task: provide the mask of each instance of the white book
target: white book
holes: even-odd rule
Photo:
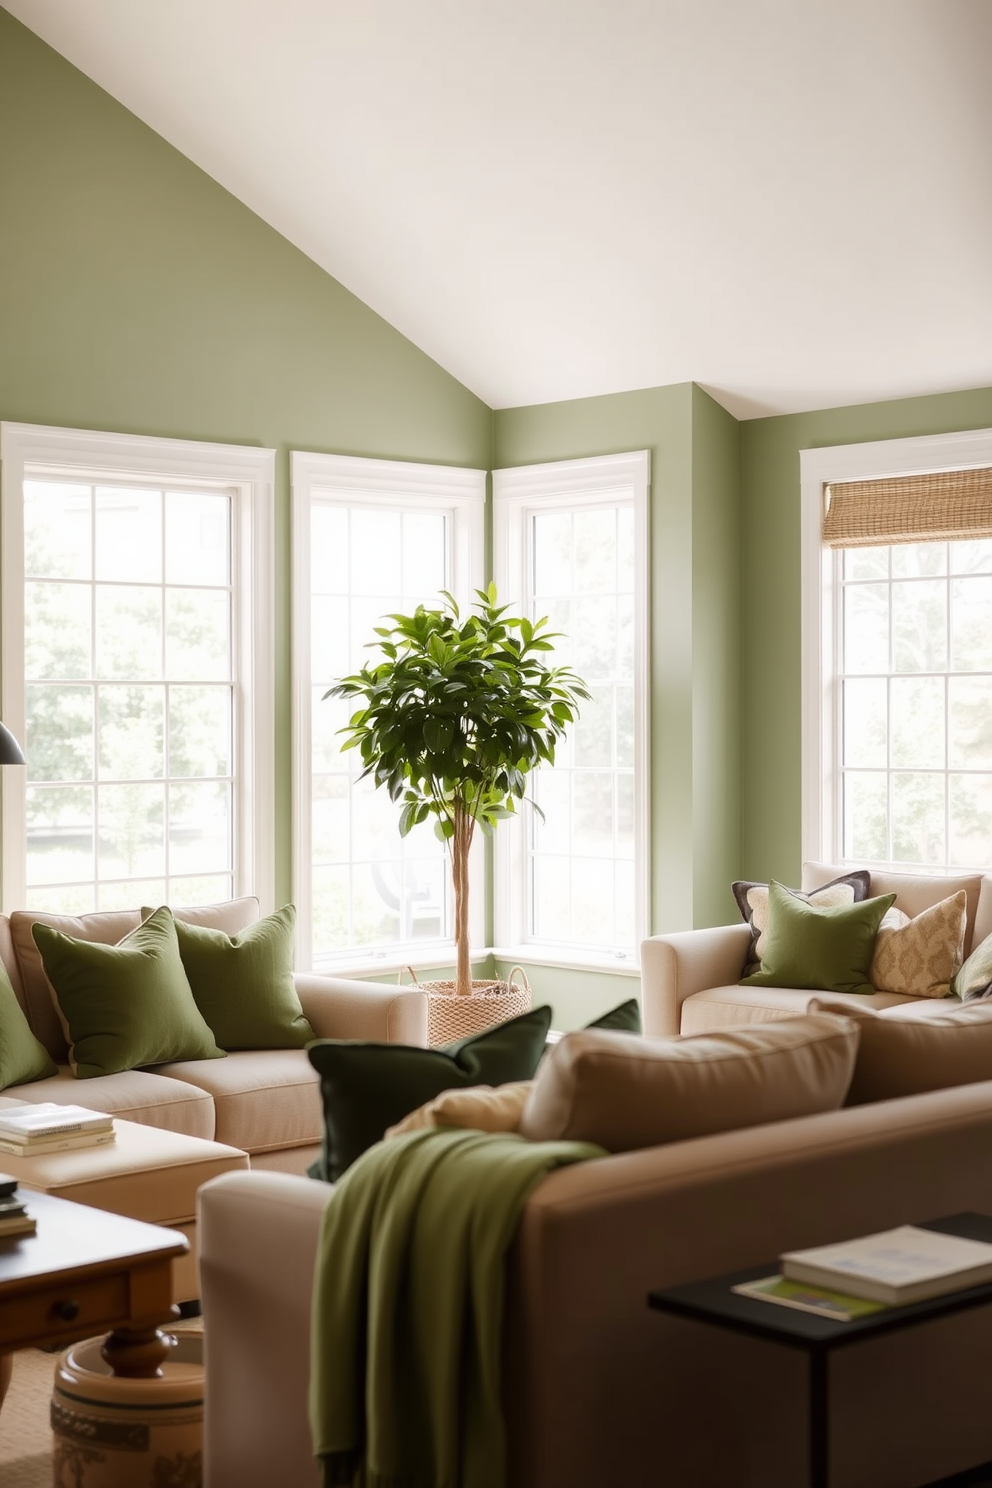
[[[24,1143],[0,1133],[0,1152],[26,1158],[40,1154],[77,1148],[108,1145],[116,1141],[116,1133],[112,1128],[106,1131],[102,1130],[72,1133],[64,1135],[56,1135]]]
[[[63,1105],[47,1102],[33,1105],[27,1104],[14,1108],[0,1109],[0,1138],[13,1138],[20,1141],[43,1139],[57,1135],[112,1130],[112,1119],[110,1115],[76,1105]]]
[[[779,1258],[783,1275],[791,1280],[834,1289],[856,1297],[896,1305],[925,1300],[992,1280],[992,1244],[907,1225],[840,1243],[785,1253]]]

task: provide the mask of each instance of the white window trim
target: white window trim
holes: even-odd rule
[[[297,910],[297,966],[304,971],[312,967],[311,698],[311,657],[310,512],[314,493],[330,491],[342,500],[394,508],[406,501],[452,514],[454,593],[459,605],[470,606],[484,576],[486,470],[296,451],[291,451],[292,569],[292,730],[294,843],[293,848],[293,892]],[[448,964],[454,957],[454,942],[445,938],[378,954],[357,948],[335,959],[333,969],[354,976],[389,971],[408,966],[418,969]],[[472,851],[470,928],[474,956],[483,955],[485,894],[484,861],[480,843]]]
[[[274,495],[275,451],[270,449],[3,422],[0,426],[0,456],[3,465],[0,521],[2,605],[0,652],[2,719],[20,741],[25,727],[23,493],[25,474],[183,481],[234,488],[233,611],[236,678],[241,678],[234,760],[236,778],[234,893],[257,895],[263,915],[275,908],[274,589]],[[21,908],[25,900],[26,864],[26,791],[23,771],[1,770],[3,901],[7,908]]]
[[[838,566],[836,553],[820,541],[825,488],[832,482],[895,477],[982,467],[992,464],[992,429],[980,429],[948,434],[800,450],[802,578],[801,644],[802,666],[802,859],[839,862],[842,843],[836,775],[839,747],[834,664],[838,644],[839,608],[836,597]]]
[[[532,511],[602,505],[621,494],[628,500],[632,491],[635,527],[635,774],[635,941],[630,955],[527,939],[526,895],[527,889],[525,824],[520,816],[501,824],[495,836],[495,938],[499,957],[525,959],[536,964],[564,964],[580,968],[637,973],[640,942],[649,934],[650,878],[650,652],[649,593],[650,561],[649,532],[650,450],[504,469],[493,472],[494,575],[501,603],[519,604],[524,591],[527,517]]]

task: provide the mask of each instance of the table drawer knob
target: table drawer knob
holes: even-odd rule
[[[78,1301],[74,1300],[65,1300],[56,1303],[53,1309],[55,1316],[61,1320],[67,1322],[73,1322],[78,1318],[80,1311],[80,1305]]]

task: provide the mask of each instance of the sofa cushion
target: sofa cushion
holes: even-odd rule
[[[963,889],[911,918],[894,906],[886,915],[879,929],[871,965],[870,982],[876,991],[890,991],[921,998],[946,998],[950,993],[950,983],[962,964],[967,912],[967,895]]]
[[[56,1066],[45,1048],[32,1032],[5,969],[0,963],[0,1090],[13,1085],[26,1084],[57,1073]]]
[[[181,958],[195,1000],[218,1045],[224,1050],[301,1049],[316,1036],[301,1007],[293,979],[295,907],[288,905],[234,935],[176,918],[176,930]]]
[[[912,918],[933,905],[962,889],[966,892],[968,904],[965,944],[965,954],[969,953],[975,941],[974,936],[981,901],[986,901],[986,917],[992,921],[992,884],[979,873],[948,876],[905,873],[896,871],[872,869],[869,893],[872,897],[894,892],[896,907]],[[803,865],[802,888],[806,892],[849,870],[849,866],[810,861]],[[978,938],[992,932],[991,922]]]
[[[757,1022],[772,1022],[801,1015],[811,1009],[818,998],[826,995],[813,989],[743,986],[734,984],[705,989],[688,997],[682,1004],[680,1031],[685,1035]],[[869,997],[863,994],[830,994],[831,1003],[842,1005],[845,1011],[859,1007],[880,1010],[916,1001],[894,993],[875,993]]]
[[[136,908],[132,910],[94,912],[79,917],[36,911],[13,911],[9,917],[9,932],[23,994],[23,1004],[32,1030],[60,1065],[68,1060],[68,1044],[56,1010],[53,992],[32,934],[32,924],[42,923],[77,939],[115,945],[142,922],[141,912]],[[201,924],[234,935],[258,918],[258,900],[253,895],[240,898],[211,905],[175,910],[175,916],[193,924]],[[5,950],[0,937],[0,954]]]
[[[878,1013],[864,1009],[856,1016],[861,1035],[847,1105],[857,1105],[992,1079],[992,1003],[963,1005],[947,1000],[897,1007]],[[817,1006],[822,1010],[839,1011],[836,999],[821,999]]]
[[[305,1050],[261,1050],[232,1052],[223,1060],[177,1062],[161,1066],[158,1072],[173,1081],[187,1083],[212,1097],[215,1113],[215,1140],[251,1152],[291,1147],[318,1142],[323,1129],[318,1077],[309,1062]]]
[[[951,993],[963,1001],[968,1002],[984,999],[992,995],[992,935],[988,935],[973,951],[952,979],[950,987]]]
[[[76,1079],[68,1067],[62,1066],[54,1076],[28,1085],[12,1087],[4,1091],[4,1098],[21,1099],[26,1102],[50,1101],[59,1104],[76,1104],[144,1125],[211,1140],[215,1133],[214,1104],[209,1095],[192,1085],[149,1071],[126,1071],[82,1081]]]
[[[751,942],[746,957],[743,975],[748,976],[760,969],[768,918],[768,900],[769,884],[765,882],[735,881],[731,887],[743,919],[751,929]],[[802,890],[789,890],[795,897],[807,899],[823,908],[860,902],[868,897],[870,876],[866,869],[844,874],[805,894]]]
[[[401,1045],[338,1040],[317,1040],[308,1047],[309,1058],[320,1075],[324,1114],[324,1154],[310,1174],[334,1183],[363,1152],[383,1138],[385,1130],[443,1091],[485,1084],[497,1085],[531,1079],[543,1054],[552,1011],[550,1006],[541,1006],[443,1048],[424,1049]],[[635,1036],[604,1031],[597,1036],[609,1040]]]
[[[31,929],[57,1000],[58,1011],[70,1046],[69,1061],[74,1074],[83,1079],[177,1059],[210,1059],[223,1057],[194,1001],[183,967],[171,911],[163,906],[113,947],[74,938],[40,922]]]
[[[537,1076],[517,1129],[530,1140],[591,1140],[616,1153],[836,1109],[843,1103],[854,1067],[859,1030],[855,1021],[824,1012],[794,1019],[695,1036],[652,1040],[590,1031],[568,1034],[550,1051]]]
[[[868,978],[879,925],[895,896],[891,894],[848,905],[820,908],[774,881],[769,884],[768,921],[760,970],[741,980],[744,985],[767,985],[817,988],[836,992],[873,994]]]
[[[418,1130],[443,1126],[474,1129],[492,1133],[515,1131],[533,1085],[533,1081],[511,1082],[498,1087],[483,1086],[445,1091],[415,1110],[385,1132],[385,1138],[390,1139]]]
[[[74,938],[114,946],[142,922],[138,909],[124,911],[103,911],[81,916],[72,916],[33,911],[13,911],[10,916],[10,931],[23,989],[25,1010],[32,1029],[59,1064],[68,1063],[68,1044],[56,1007],[53,990],[46,974],[40,953],[33,938],[32,927],[36,924],[46,925]]]

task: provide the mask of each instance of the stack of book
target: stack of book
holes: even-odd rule
[[[992,1281],[992,1244],[908,1225],[845,1242],[786,1253],[780,1257],[781,1274],[734,1286],[736,1292],[841,1320],[851,1320],[893,1307],[926,1300]]]
[[[37,1228],[36,1222],[28,1213],[25,1205],[18,1196],[16,1179],[0,1173],[0,1240],[7,1238],[34,1234]]]
[[[62,1105],[47,1102],[0,1109],[0,1151],[22,1157],[79,1147],[109,1144],[116,1139],[112,1119],[108,1114],[93,1111],[77,1105]]]

